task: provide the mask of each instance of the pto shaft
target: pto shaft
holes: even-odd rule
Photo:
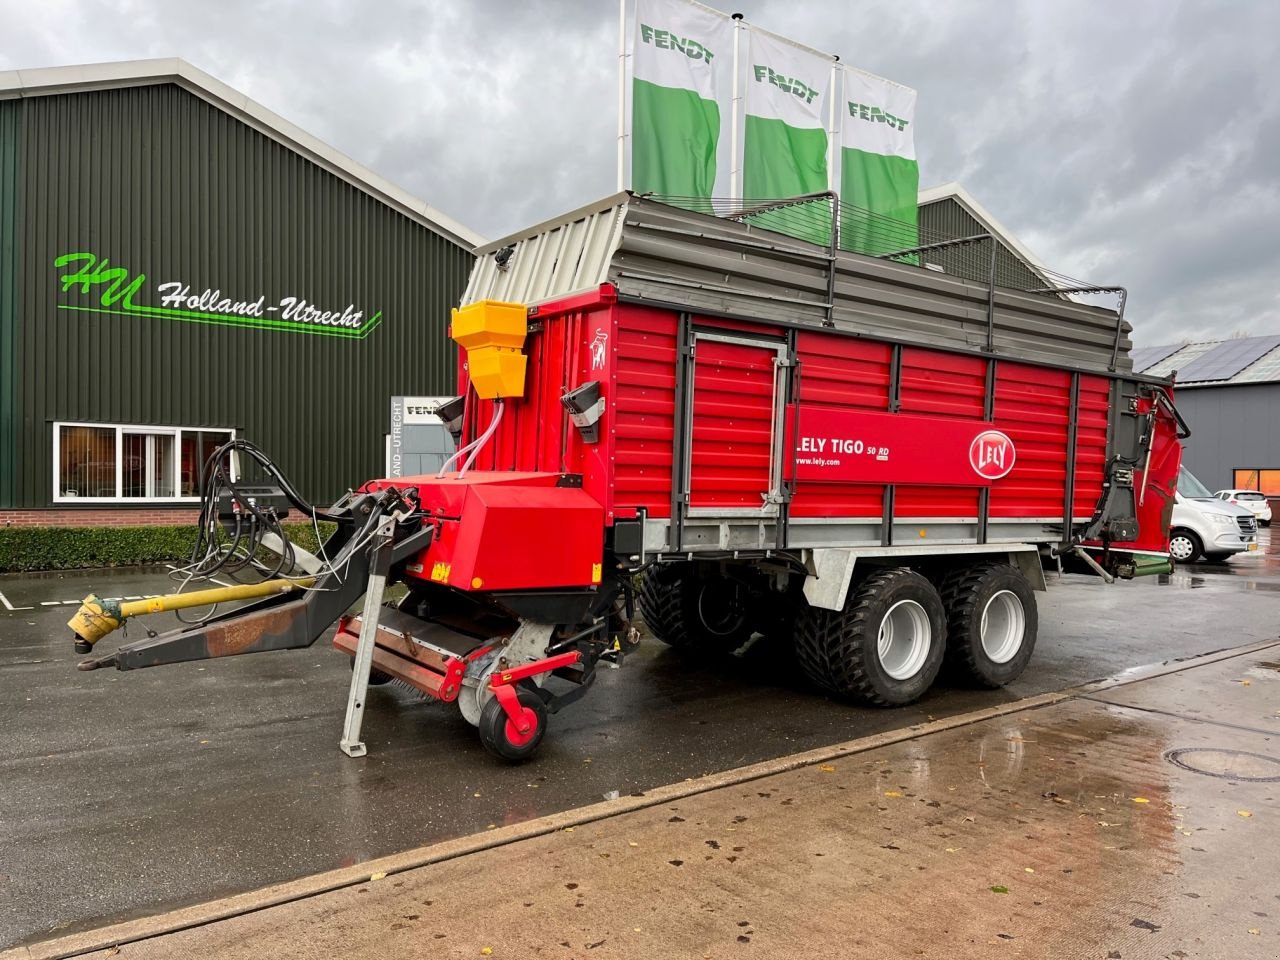
[[[275,579],[259,583],[222,587],[188,593],[173,594],[124,603],[101,599],[91,593],[68,623],[75,637],[75,651],[82,654],[90,652],[95,643],[121,626],[129,617],[268,596],[309,587],[316,581],[314,577],[294,579]]]

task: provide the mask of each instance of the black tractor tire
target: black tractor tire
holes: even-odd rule
[[[924,576],[907,568],[890,568],[873,574],[851,588],[842,612],[805,605],[797,621],[794,635],[797,660],[806,676],[819,687],[841,698],[855,699],[877,706],[899,706],[914,702],[934,683],[942,664],[946,645],[944,609],[936,587]],[[882,627],[888,633],[888,657],[880,651]],[[901,657],[895,652],[905,640],[907,654]]]
[[[533,728],[528,735],[521,736],[507,715],[497,697],[491,697],[482,708],[478,729],[482,745],[493,754],[506,761],[517,762],[529,759],[537,750],[545,734],[548,714],[545,702],[536,687],[517,685],[516,693],[519,703],[533,722]]]
[[[394,677],[384,672],[379,670],[371,665],[368,682],[369,686],[380,686],[385,685],[393,681]],[[355,665],[355,658],[350,656],[351,669],[354,671]]]
[[[966,683],[989,689],[1000,688],[1015,680],[1022,674],[1034,651],[1038,629],[1038,613],[1033,588],[1021,571],[1007,563],[989,563],[949,571],[940,582],[940,593],[947,612],[947,650],[945,666],[950,675]]]
[[[688,562],[659,564],[646,573],[638,598],[640,611],[650,631],[661,641],[673,647],[691,651],[726,653],[741,647],[753,633],[745,585],[725,577],[700,575],[696,565]]]

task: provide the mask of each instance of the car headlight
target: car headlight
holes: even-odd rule
[[[1237,521],[1235,517],[1216,514],[1208,514],[1208,519],[1213,523],[1221,527],[1233,528],[1237,528]]]

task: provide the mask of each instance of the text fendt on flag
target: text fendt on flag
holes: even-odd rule
[[[720,101],[732,69],[734,32],[732,19],[688,0],[637,0],[632,52],[633,60],[631,143],[631,184],[636,193],[653,193],[692,208],[711,212],[711,198],[716,196],[720,159],[722,118],[729,117],[729,105]]]
[[[636,0],[631,39],[632,66],[630,123],[631,189],[698,211],[713,213],[726,196],[747,208],[835,190],[839,196],[838,237],[840,248],[874,256],[918,246],[918,170],[914,142],[917,91],[852,67],[837,64],[834,58],[753,26],[738,31],[731,18],[694,0]],[[833,203],[826,199],[777,207],[743,218],[755,225],[823,245],[830,243]],[[736,183],[728,171],[740,163],[741,177]],[[832,136],[840,149],[831,151]]]
[[[749,31],[744,103],[745,110],[742,194],[744,202],[773,200],[829,191],[827,119],[833,60],[754,27]],[[815,243],[829,244],[831,224],[831,204],[815,202],[750,216],[752,223]]]
[[[873,256],[917,247],[919,174],[914,143],[914,125],[917,97],[915,90],[847,66],[842,71],[843,87],[841,124],[840,181],[841,217],[839,227],[840,248]]]

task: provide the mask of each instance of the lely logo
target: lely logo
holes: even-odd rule
[[[987,430],[977,435],[971,443],[969,454],[970,463],[975,472],[982,477],[989,480],[997,480],[1007,475],[1013,468],[1016,457],[1014,445],[1010,438],[1002,432],[994,430]]]

